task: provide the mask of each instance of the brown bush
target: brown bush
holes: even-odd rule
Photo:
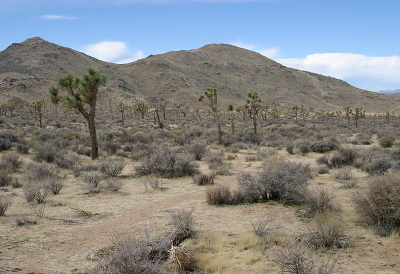
[[[309,216],[322,213],[326,211],[335,211],[337,210],[337,206],[335,205],[333,197],[331,193],[329,193],[327,189],[314,187],[305,191],[304,190],[303,196],[304,194],[304,203],[306,211],[306,214]]]
[[[12,204],[11,200],[8,197],[0,196],[0,216],[4,216],[5,214],[5,213]]]
[[[214,184],[214,180],[216,176],[216,173],[206,174],[201,173],[196,175],[193,178],[193,183],[199,186],[209,185],[213,185]]]
[[[353,198],[355,209],[361,220],[373,228],[378,235],[385,236],[389,236],[394,231],[400,231],[400,179],[397,173],[394,173],[383,176],[378,176],[371,179],[368,186],[367,192],[363,194],[357,193]]]
[[[232,200],[232,195],[229,188],[225,186],[221,185],[213,185],[215,186],[211,186],[207,187],[206,192],[206,200],[208,204],[213,205],[224,205],[231,204]]]

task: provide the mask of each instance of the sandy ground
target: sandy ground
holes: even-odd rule
[[[25,216],[34,216],[23,198],[23,190],[7,187],[3,194],[12,195],[13,204],[4,217],[0,217],[0,273],[82,273],[94,267],[96,263],[86,259],[93,250],[109,246],[114,236],[126,233],[137,233],[147,226],[155,236],[169,231],[169,211],[179,209],[193,209],[197,239],[190,239],[186,244],[193,249],[199,265],[206,271],[218,273],[279,273],[279,267],[271,261],[279,247],[272,247],[263,251],[255,247],[254,237],[251,233],[251,221],[271,219],[287,237],[304,232],[309,224],[302,217],[297,206],[286,206],[273,202],[220,207],[210,206],[205,201],[205,187],[192,185],[192,178],[172,179],[160,179],[166,189],[162,191],[146,191],[141,181],[146,178],[136,178],[133,169],[135,163],[129,161],[120,179],[124,184],[119,194],[104,191],[95,195],[88,195],[78,180],[70,173],[66,179],[66,185],[59,195],[52,196],[45,212],[46,218],[39,219],[37,225],[17,226],[16,219]],[[346,229],[354,245],[346,250],[334,252],[334,256],[338,256],[339,273],[400,273],[400,237],[382,238],[375,236],[373,232],[358,224],[351,203],[352,195],[366,187],[367,175],[363,172],[353,170],[360,185],[355,189],[345,189],[333,178],[333,173],[315,176],[310,183],[327,186],[333,193],[340,207]],[[218,176],[215,183],[236,187],[236,177],[239,172],[245,170],[257,170],[263,163],[259,161],[246,162],[245,156],[255,152],[249,151],[240,151],[234,160],[228,161],[233,164],[231,176]],[[289,155],[283,150],[276,153],[291,160],[311,163],[314,170],[318,167],[315,161],[321,154],[310,153],[306,156]],[[73,208],[83,209],[97,215],[89,218],[79,216]],[[199,162],[201,171],[209,169],[205,163]]]

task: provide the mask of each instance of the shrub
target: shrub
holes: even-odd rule
[[[335,178],[339,180],[340,181],[345,181],[352,180],[353,178],[353,174],[351,170],[351,168],[345,168],[341,169],[338,169],[334,174]]]
[[[375,159],[367,166],[366,171],[371,175],[382,175],[386,172],[391,168],[391,165],[390,161],[386,158],[378,158],[380,159]]]
[[[395,139],[395,137],[391,135],[386,134],[382,136],[381,136],[378,141],[381,147],[386,148],[392,147],[394,143]]]
[[[171,222],[171,223],[174,227],[176,231],[186,231],[188,236],[192,234],[193,232],[194,220],[192,215],[193,211],[194,210],[188,210],[180,209],[182,210],[177,210],[170,212]]]
[[[58,175],[58,170],[56,166],[53,165],[33,163],[28,166],[28,170],[30,171],[30,179],[35,180],[40,180],[56,176],[57,173]]]
[[[5,214],[5,213],[12,204],[11,200],[8,197],[0,196],[0,216],[4,216]]]
[[[193,178],[193,183],[200,186],[207,185],[212,185],[214,184],[214,180],[216,175],[215,173],[207,174],[203,174],[202,173],[195,175]]]
[[[21,154],[27,154],[29,151],[29,147],[25,144],[17,144],[16,149],[17,152]]]
[[[49,187],[51,192],[55,195],[58,195],[63,187],[64,187],[64,183],[61,181],[60,181],[58,177],[54,176],[49,178],[47,184],[48,182],[48,187]]]
[[[262,171],[254,174],[245,172],[238,175],[238,187],[241,195],[246,201],[268,200],[280,200],[284,202],[288,202],[297,203],[301,202],[302,198],[301,192],[307,187],[309,179],[311,178],[311,173],[308,165],[286,161],[274,160],[276,161],[270,161]]]
[[[326,212],[315,217],[315,222],[313,226],[307,234],[305,238],[308,245],[314,248],[325,248],[329,249],[334,248],[341,248],[349,246],[350,242],[349,238],[346,234],[344,229],[343,222],[337,215],[331,212]]]
[[[27,217],[23,217],[21,218],[17,218],[16,221],[17,226],[32,225],[38,224],[37,223],[37,221],[33,219]]]
[[[334,142],[330,141],[318,141],[318,142],[311,144],[311,150],[314,152],[323,153],[334,150],[336,149],[336,145]]]
[[[305,143],[300,143],[296,145],[297,149],[299,150],[302,155],[303,155],[307,154],[310,150],[310,148],[309,144]]]
[[[198,143],[195,143],[188,146],[187,151],[191,154],[192,154],[195,160],[202,160],[202,159],[207,152],[206,145]]]
[[[106,187],[109,191],[114,192],[119,192],[119,191],[122,187],[123,186],[122,182],[119,181],[113,178],[114,179],[110,179],[106,181]]]
[[[103,160],[99,164],[99,171],[104,174],[111,177],[118,177],[122,172],[122,171],[126,164],[124,159],[122,158],[111,158]]]
[[[67,155],[62,154],[58,154],[54,161],[54,162],[58,167],[71,170],[74,169],[74,168],[77,163],[79,158],[78,157],[76,154],[65,154]]]
[[[232,196],[230,190],[227,186],[219,185],[213,185],[215,186],[211,186],[207,187],[206,192],[206,200],[208,204],[213,205],[226,205],[231,204],[232,198]]]
[[[324,166],[320,167],[318,170],[318,174],[328,174],[329,172],[329,171],[328,167]]]
[[[292,143],[288,143],[286,146],[286,150],[288,153],[293,155],[294,153],[294,144]]]
[[[332,194],[327,191],[329,190],[322,188],[313,188],[303,192],[304,198],[303,197],[306,210],[306,214],[309,216],[315,215],[326,211],[336,211],[337,209]]]
[[[0,152],[6,150],[10,149],[12,146],[12,144],[10,140],[2,138],[0,138]]]
[[[10,185],[12,182],[12,178],[8,170],[6,169],[0,169],[0,186],[2,187]]]
[[[358,157],[359,156],[355,148],[354,147],[346,146],[342,146],[339,148],[339,152],[340,154],[343,158],[343,164],[352,165],[354,162]]]
[[[117,150],[120,148],[120,145],[114,141],[109,141],[104,143],[104,149],[108,154],[109,155],[115,155]]]
[[[19,180],[15,178],[12,182],[11,185],[13,188],[22,188],[23,186],[23,185]]]
[[[187,155],[178,155],[175,150],[168,148],[163,148],[162,150],[152,154],[145,158],[140,161],[141,165],[135,168],[139,175],[144,175],[153,174],[158,176],[171,178],[189,176],[194,175],[197,171],[197,165],[193,162],[191,157]]]
[[[42,162],[53,163],[58,155],[58,153],[57,149],[53,144],[49,143],[43,143],[45,144],[40,144],[35,146],[35,149],[36,153],[33,158],[34,158],[34,160],[38,162]]]
[[[95,193],[101,181],[101,175],[96,172],[89,172],[83,176],[82,180],[84,184],[85,188],[87,188],[90,193]]]
[[[364,194],[357,193],[353,198],[355,209],[361,220],[373,228],[378,235],[385,236],[389,236],[393,231],[400,230],[400,179],[397,174],[389,174],[387,175],[371,178],[368,187],[367,192]]]
[[[51,191],[51,189],[49,185],[49,181],[39,182],[35,181],[31,181],[24,185],[23,190],[24,195],[27,202],[30,202],[35,201],[39,204],[43,204],[46,203],[48,197]]]
[[[20,161],[19,156],[19,155],[15,153],[11,153],[9,154],[4,154],[2,157],[2,161],[9,164],[12,170],[12,172],[16,172],[20,169],[22,165],[22,161]]]

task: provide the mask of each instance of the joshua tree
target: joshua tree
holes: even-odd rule
[[[234,108],[232,104],[231,103],[228,107],[229,116],[231,125],[232,134],[234,134]]]
[[[298,112],[299,108],[297,105],[292,108],[292,109],[295,116],[296,124],[298,124]]]
[[[222,144],[222,133],[221,129],[219,116],[218,111],[217,89],[217,88],[217,86],[212,87],[214,88],[207,88],[207,89],[204,93],[205,96],[202,95],[197,99],[204,104],[209,106],[211,109],[213,113],[216,120],[218,132],[218,138],[219,144]],[[205,102],[205,97],[209,98],[208,99],[208,103]]]
[[[261,108],[262,112],[261,115],[265,123],[267,120],[267,115],[269,107],[269,104],[262,104]]]
[[[154,120],[157,120],[159,126],[162,130],[164,128],[164,124],[162,122],[160,118],[159,113],[160,104],[157,102],[156,102],[154,114]],[[165,121],[165,116],[164,119]]]
[[[31,106],[35,114],[35,120],[39,119],[39,125],[41,129],[42,127],[42,119],[43,111],[44,101],[43,101],[32,102]]]
[[[141,118],[144,119],[145,114],[146,114],[148,109],[148,105],[143,102],[139,102],[134,105],[134,107],[136,112],[141,114]]]
[[[165,122],[166,118],[166,111],[168,102],[167,101],[163,101],[165,102],[158,103],[158,109],[162,112],[163,116],[163,119]]]
[[[249,93],[248,96],[247,105],[246,103],[245,108],[249,117],[252,121],[253,125],[254,133],[257,134],[257,123],[256,118],[260,109],[261,109],[261,101],[258,97],[258,93],[256,92],[252,93]]]
[[[124,125],[124,121],[125,115],[124,117],[125,111],[125,109],[126,111],[129,107],[122,103],[120,103],[117,108],[118,110],[119,112],[120,110],[121,115],[121,119],[122,125]]]
[[[351,116],[350,116],[352,112],[352,109],[351,111],[350,106],[346,106],[345,108],[344,106],[344,111],[345,111],[344,115],[347,119],[349,125],[350,121]]]
[[[338,121],[339,124],[340,122],[342,112],[340,111],[335,111],[335,114]]]
[[[58,86],[53,86],[49,89],[51,102],[55,104],[61,103],[66,109],[76,109],[87,120],[89,129],[92,152],[92,158],[93,160],[98,158],[98,146],[95,122],[96,109],[97,95],[99,88],[105,84],[106,80],[106,76],[98,72],[92,68],[89,68],[85,74],[80,77],[74,77],[70,74],[58,80]],[[60,97],[60,88],[66,91],[66,95]]]
[[[360,118],[364,118],[365,116],[365,111],[363,111],[362,107],[359,108],[357,107],[354,112],[352,110],[351,113],[352,114],[355,121],[356,127],[358,127],[358,121]]]

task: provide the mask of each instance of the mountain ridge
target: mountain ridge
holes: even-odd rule
[[[391,111],[398,109],[400,100],[387,95],[374,93],[356,88],[341,80],[309,72],[288,68],[258,53],[227,44],[209,44],[197,49],[176,51],[154,55],[126,64],[114,64],[98,60],[81,52],[46,41],[39,37],[34,37],[19,43],[13,43],[0,53],[0,100],[28,100],[46,99],[48,87],[56,83],[57,79],[68,73],[80,75],[90,66],[101,71],[108,76],[108,84],[101,90],[100,101],[104,102],[112,100],[115,105],[120,102],[129,103],[139,100],[150,102],[158,100],[168,100],[172,106],[186,105],[198,107],[202,105],[196,100],[207,87],[218,85],[220,101],[224,108],[227,104],[243,105],[249,92],[258,92],[261,99],[271,104],[278,104],[284,107],[300,105],[317,109],[338,110],[348,105],[361,106],[369,112],[384,112],[387,108]]]

